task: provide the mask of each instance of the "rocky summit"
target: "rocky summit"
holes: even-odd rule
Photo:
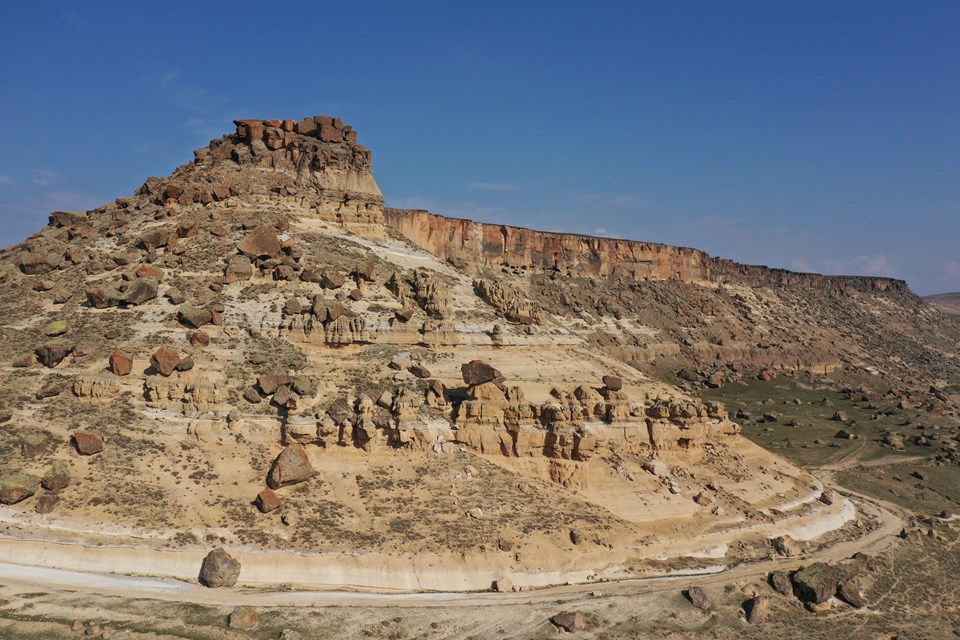
[[[52,567],[180,578],[214,587],[271,585],[332,586],[408,591],[491,589],[510,593],[538,587],[712,571],[779,555],[790,558],[884,534],[899,523],[882,504],[830,489],[832,474],[812,473],[792,445],[812,420],[832,420],[821,437],[849,446],[936,446],[944,466],[957,461],[949,423],[957,415],[958,323],[916,297],[902,281],[873,277],[832,277],[736,264],[690,248],[531,230],[386,207],[372,173],[372,153],[339,118],[320,116],[299,120],[241,120],[166,178],[149,178],[136,192],[90,211],[53,211],[48,227],[0,253],[2,517],[7,527],[0,558]],[[836,592],[863,607],[858,581],[815,586],[809,567],[793,578],[802,598],[820,607]],[[754,592],[743,617],[761,626],[780,606],[768,595]],[[549,618],[557,628],[578,632],[596,620],[567,610]],[[720,595],[689,589],[698,611],[720,607]],[[938,421],[903,434],[917,406]],[[872,419],[887,431],[867,434],[862,423]]]

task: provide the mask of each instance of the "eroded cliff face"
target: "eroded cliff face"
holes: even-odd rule
[[[672,280],[702,285],[722,283],[755,286],[793,285],[831,291],[908,292],[905,281],[886,278],[849,276],[824,276],[743,264],[712,257],[700,250],[654,243],[539,231],[504,225],[497,225],[446,217],[421,210],[388,209],[384,211],[384,222],[420,247],[459,266],[475,270],[483,268],[499,269],[504,266],[523,269],[549,270],[587,276],[623,276],[638,280]]]

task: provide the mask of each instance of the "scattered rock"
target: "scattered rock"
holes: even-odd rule
[[[209,334],[203,331],[196,331],[190,334],[190,345],[196,348],[201,348],[209,346],[211,340]]]
[[[283,486],[306,481],[314,475],[314,471],[303,446],[295,443],[284,448],[275,460],[268,475],[267,486],[272,489],[277,489]]]
[[[121,352],[114,352],[109,359],[109,367],[112,373],[118,376],[125,376],[131,374],[133,362],[132,358]]]
[[[85,291],[85,294],[90,306],[97,309],[104,309],[117,306],[121,301],[123,295],[117,287],[112,285],[105,285]]]
[[[784,596],[793,596],[793,586],[789,574],[785,571],[775,571],[769,575],[769,581],[771,586],[775,591]]]
[[[170,376],[176,370],[177,366],[180,362],[180,356],[177,351],[163,347],[159,347],[150,359],[150,364],[157,373],[163,376]]]
[[[201,566],[199,581],[205,586],[212,588],[232,587],[236,584],[241,568],[240,562],[234,558],[222,548],[218,548],[208,553],[204,559]]]
[[[104,447],[103,439],[99,435],[82,431],[74,431],[72,439],[74,445],[79,453],[83,455],[92,455],[101,452]]]
[[[273,395],[272,402],[276,403],[279,407],[294,407],[296,403],[296,396],[288,385],[281,385]]]
[[[251,279],[253,275],[253,266],[250,258],[245,255],[236,255],[230,259],[225,268],[224,275],[224,279],[227,284],[239,281],[247,281]]]
[[[769,613],[771,598],[768,596],[761,596],[752,597],[747,604],[745,608],[747,613],[747,621],[751,624],[759,624],[765,620]]]
[[[43,488],[49,491],[56,492],[65,488],[69,485],[70,479],[69,469],[66,463],[62,461],[55,461],[51,467],[44,475],[41,481]]]
[[[399,371],[411,366],[411,357],[409,352],[401,352],[392,357],[387,366],[393,369]]]
[[[706,507],[713,504],[713,499],[705,492],[700,492],[694,496],[694,502],[700,506]]]
[[[904,438],[897,434],[889,433],[884,436],[884,442],[888,445],[892,447],[896,450],[904,450],[905,447]]]
[[[277,236],[273,227],[266,225],[262,225],[257,227],[254,231],[241,240],[237,245],[237,249],[243,254],[251,258],[275,258],[281,251],[281,243]]]
[[[417,364],[412,366],[408,369],[412,374],[418,378],[423,379],[430,378],[432,374],[426,367],[421,364]]]
[[[570,530],[569,534],[570,540],[575,546],[581,544],[584,538],[583,534],[578,530]]]
[[[162,270],[150,265],[140,265],[134,273],[134,278],[152,278],[158,281],[158,282],[163,280],[165,274]]]
[[[345,280],[342,276],[323,273],[320,278],[319,285],[325,289],[339,289],[345,284]]]
[[[247,630],[254,628],[258,621],[257,615],[253,609],[249,607],[239,607],[230,613],[228,620],[228,625],[230,629]]]
[[[201,309],[189,304],[182,304],[178,311],[178,316],[181,322],[196,329],[199,329],[209,324],[213,324],[214,316],[210,309]]]
[[[580,631],[586,628],[585,622],[583,616],[580,612],[562,612],[551,617],[549,621],[557,627],[569,632],[575,632]]]
[[[67,333],[70,329],[69,324],[63,320],[59,320],[48,323],[44,329],[44,334],[49,337],[56,337]]]
[[[278,390],[280,386],[291,384],[292,381],[289,375],[283,374],[268,374],[266,375],[262,375],[257,378],[257,384],[263,393],[267,395],[272,395]]]
[[[496,380],[502,376],[499,370],[480,360],[474,360],[461,366],[461,370],[464,381],[467,385],[475,386]]]
[[[25,368],[30,367],[37,362],[37,358],[34,356],[24,356],[12,362],[11,365],[16,368]]]
[[[775,551],[780,555],[786,557],[793,557],[799,554],[799,547],[796,541],[789,536],[784,535],[773,539],[772,544]]]
[[[854,580],[847,580],[840,584],[838,589],[837,594],[844,602],[855,608],[862,608],[866,606],[866,602],[861,593],[858,583]]]
[[[54,340],[46,343],[37,349],[36,353],[39,360],[43,365],[49,368],[53,368],[60,364],[67,356],[74,352],[76,345],[71,342],[63,340]]]
[[[694,607],[703,610],[708,610],[710,607],[710,603],[704,590],[698,586],[690,586],[684,593],[685,596]]]
[[[60,496],[50,493],[52,494],[43,494],[38,499],[35,508],[36,513],[41,514],[46,514],[52,512],[55,507],[60,500]]]
[[[838,585],[837,573],[833,567],[821,562],[817,562],[796,572],[792,577],[792,581],[801,600],[805,602],[822,603],[826,601],[836,593]]]
[[[154,278],[137,278],[123,295],[121,301],[129,304],[138,305],[158,297],[158,281]]]
[[[11,505],[19,502],[33,495],[37,490],[39,481],[36,477],[22,473],[14,473],[0,478],[0,503]]]
[[[606,388],[612,391],[618,391],[622,390],[623,384],[622,378],[618,376],[610,375],[606,375],[601,378],[603,383]]]
[[[62,380],[53,380],[43,385],[36,393],[35,397],[39,400],[59,395],[64,389]]]
[[[258,509],[263,513],[268,513],[281,506],[282,502],[279,496],[270,488],[266,486],[258,495],[255,502]]]
[[[505,552],[509,552],[513,550],[514,544],[510,541],[502,538],[498,540],[497,546],[499,550]]]
[[[837,410],[832,416],[830,420],[834,421],[847,422],[849,418],[846,412]]]

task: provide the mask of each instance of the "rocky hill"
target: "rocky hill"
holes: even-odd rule
[[[386,209],[385,222],[420,247],[458,267],[523,291],[533,307],[577,318],[595,330],[590,338],[597,346],[642,370],[695,368],[703,373],[698,378],[719,380],[757,374],[764,369],[824,373],[850,366],[898,380],[941,384],[958,376],[960,332],[956,323],[916,297],[902,280],[875,277],[818,275],[735,263],[689,248],[634,241],[545,232],[444,217],[424,211]]]
[[[767,556],[774,538],[809,541],[868,532],[876,513],[832,492],[813,476],[748,441],[719,402],[699,400],[691,392],[745,378],[769,379],[783,372],[828,373],[841,368],[926,389],[957,377],[958,325],[914,296],[900,280],[826,277],[739,265],[686,248],[538,232],[386,208],[372,173],[371,154],[340,119],[319,116],[305,120],[243,120],[167,178],[149,178],[137,192],[91,211],[53,211],[47,228],[0,253],[0,404],[1,515],[6,535],[0,558],[192,579],[211,546],[227,546],[244,561],[241,582],[363,586],[396,589],[482,589],[508,575],[517,587],[623,578]]]

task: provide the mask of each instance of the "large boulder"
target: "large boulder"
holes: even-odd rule
[[[242,565],[221,547],[210,552],[203,560],[199,576],[200,583],[211,588],[219,588],[232,587],[236,584]]]
[[[606,388],[612,391],[620,391],[623,386],[623,382],[621,377],[612,375],[606,375],[602,377],[602,381]]]
[[[178,311],[178,316],[181,322],[197,329],[209,324],[213,323],[213,312],[209,309],[201,309],[189,304],[182,304]]]
[[[52,251],[48,252],[38,251],[36,252],[28,251],[20,254],[19,261],[20,268],[24,274],[31,275],[45,274],[59,267],[62,262],[63,257]]]
[[[269,488],[276,489],[286,485],[298,483],[309,479],[315,474],[305,450],[302,445],[295,443],[285,447],[275,460],[269,472],[267,482]]]
[[[42,486],[49,491],[56,492],[65,488],[69,485],[70,479],[69,469],[64,461],[55,461],[51,467],[44,475],[41,481]]]
[[[462,365],[461,370],[464,381],[467,385],[473,386],[496,380],[502,376],[501,372],[484,362],[479,360],[473,360]]]
[[[180,358],[179,353],[175,350],[164,347],[159,347],[150,359],[151,365],[158,374],[165,376],[170,376],[176,370],[177,366],[180,362]]]
[[[568,632],[576,632],[585,629],[586,625],[583,616],[580,612],[562,612],[551,617],[549,621],[556,626],[563,629]]]
[[[86,291],[85,294],[90,306],[97,309],[103,309],[117,306],[125,295],[114,285],[104,285]]]
[[[129,304],[138,305],[148,301],[157,297],[158,293],[158,279],[151,277],[136,278],[123,295],[122,301]]]
[[[686,590],[685,595],[692,605],[702,610],[708,610],[710,607],[710,602],[704,590],[698,586],[692,586]]]
[[[257,384],[263,393],[269,395],[275,393],[282,385],[288,385],[292,383],[292,379],[289,375],[279,373],[275,374],[266,374],[257,377]]]
[[[746,604],[747,621],[751,624],[757,624],[763,622],[769,614],[771,599],[769,596],[760,595],[753,598]]]
[[[792,579],[798,597],[804,602],[821,603],[825,602],[836,594],[838,586],[838,577],[836,569],[823,562],[817,562],[794,573]]]
[[[83,455],[92,455],[101,452],[104,446],[102,437],[96,434],[82,431],[75,431],[73,434],[73,441],[78,452]]]
[[[0,503],[11,505],[21,501],[31,496],[36,492],[39,482],[36,477],[22,473],[14,473],[0,478]]]
[[[119,351],[112,354],[109,359],[109,367],[112,373],[118,376],[125,376],[131,374],[133,362],[130,357]]]
[[[253,275],[253,266],[249,257],[245,255],[237,255],[230,259],[225,269],[225,282],[230,283],[241,281],[246,281],[251,279]]]
[[[57,337],[66,334],[71,330],[68,322],[63,320],[57,320],[47,324],[44,329],[44,334],[49,337]]]
[[[261,225],[240,241],[237,245],[237,250],[251,258],[258,258],[263,257],[270,258],[277,257],[281,250],[281,243],[272,227],[265,225]]]
[[[769,582],[775,591],[784,596],[793,596],[793,586],[789,574],[785,571],[775,571],[769,575]]]
[[[282,502],[278,495],[270,488],[266,486],[258,495],[255,501],[257,508],[263,513],[268,513],[280,507]]]
[[[62,340],[54,340],[46,343],[36,350],[39,361],[46,367],[53,368],[60,364],[65,358],[75,350],[76,346],[73,342]]]
[[[836,594],[844,601],[855,608],[862,608],[866,606],[866,602],[861,593],[857,580],[848,580],[841,583]]]

